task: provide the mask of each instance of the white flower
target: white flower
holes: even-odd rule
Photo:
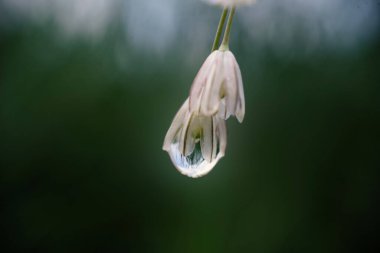
[[[190,92],[189,105],[190,103],[190,111],[195,112],[202,115],[211,116],[218,114],[222,119],[228,119],[230,115],[235,115],[240,123],[242,122],[245,114],[245,103],[243,86],[241,74],[239,66],[233,54],[229,50],[225,51],[217,50],[210,54],[203,64],[193,82]]]
[[[245,5],[251,4],[256,2],[256,0],[206,0],[212,4],[219,5],[226,7],[230,7],[234,6]]]
[[[187,99],[176,115],[166,135],[163,146],[163,149],[168,152],[173,163],[178,170],[183,174],[194,178],[202,176],[206,174],[215,166],[219,159],[224,156],[227,142],[226,129],[225,121],[217,116],[208,116],[200,115],[195,112],[189,112],[189,99]]]

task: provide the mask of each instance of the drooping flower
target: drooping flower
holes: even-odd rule
[[[225,7],[229,7],[242,5],[246,5],[251,4],[256,2],[256,0],[206,0],[212,4],[220,5]]]
[[[228,50],[216,50],[210,54],[200,69],[193,82],[190,92],[189,104],[191,112],[195,112],[202,115],[211,116],[218,114],[224,119],[228,119],[231,115],[236,116],[239,122],[242,122],[245,114],[245,102],[242,78],[239,66],[232,52]],[[226,108],[223,110],[220,108]]]
[[[168,152],[171,159],[176,168],[184,175],[195,178],[202,176],[208,173],[224,155],[227,143],[226,128],[225,121],[216,115],[212,116],[207,116],[192,112],[189,111],[189,99],[187,99],[177,113],[165,137],[163,149]]]

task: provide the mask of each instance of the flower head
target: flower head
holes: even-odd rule
[[[208,0],[211,4],[220,5],[225,7],[229,7],[242,5],[246,5],[251,4],[257,1],[255,0]]]
[[[227,141],[225,121],[217,116],[210,116],[200,115],[195,112],[189,112],[189,99],[187,99],[176,115],[166,135],[163,146],[163,149],[168,152],[173,163],[178,170],[183,174],[194,178],[202,176],[206,174],[215,166],[219,159],[223,157],[225,152]]]
[[[189,103],[191,112],[195,112],[202,115],[211,116],[218,114],[221,118],[226,119],[231,115],[235,115],[240,122],[242,122],[245,114],[245,103],[243,86],[241,74],[239,66],[233,54],[228,50],[224,51],[220,50],[216,50],[210,54],[202,66],[194,80],[190,92],[190,96]]]

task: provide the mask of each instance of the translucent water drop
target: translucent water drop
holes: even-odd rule
[[[178,170],[183,174],[190,177],[195,178],[200,177],[206,174],[211,171],[216,164],[223,155],[219,152],[218,151],[216,157],[211,160],[211,162],[207,161],[203,156],[201,151],[200,142],[196,142],[194,150],[190,154],[186,156],[182,155],[179,149],[179,142],[177,141],[172,143],[170,147],[169,155],[173,163]],[[219,151],[219,144],[217,150]]]
[[[201,177],[211,171],[218,161],[224,156],[227,143],[226,125],[224,119],[219,117],[218,115],[208,116],[189,111],[189,99],[187,99],[176,115],[165,137],[163,146],[163,150],[167,151],[174,165],[180,173],[193,178]]]

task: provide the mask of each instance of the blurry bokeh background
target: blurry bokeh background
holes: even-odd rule
[[[232,32],[231,47],[240,65],[243,76],[247,108],[245,120],[241,125],[234,119],[228,120],[228,145],[226,155],[208,176],[194,180],[180,175],[172,165],[168,156],[161,148],[164,137],[174,115],[187,96],[192,80],[209,52],[221,10],[197,0],[2,0],[0,4],[0,182],[2,242],[2,252],[290,252],[377,252],[376,243],[379,239],[379,139],[380,93],[379,0],[261,0],[254,6],[238,9]]]

